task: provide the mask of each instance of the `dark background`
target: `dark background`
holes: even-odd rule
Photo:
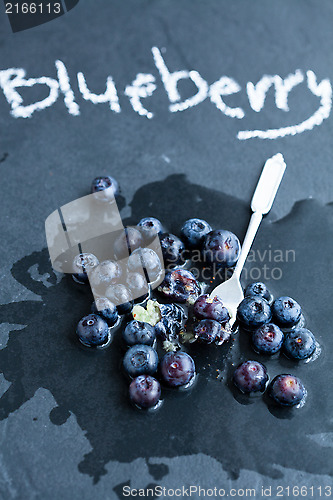
[[[168,443],[166,433],[171,430],[161,422],[144,422],[143,442],[138,443],[134,428],[144,420],[128,412],[133,429],[118,426],[122,414],[114,409],[101,389],[100,399],[91,400],[91,392],[80,392],[81,403],[72,392],[81,391],[79,363],[75,346],[60,342],[59,352],[54,344],[54,336],[72,330],[88,306],[63,280],[51,289],[43,272],[48,272],[44,224],[46,217],[56,208],[87,193],[93,176],[108,172],[119,180],[126,203],[122,215],[136,220],[145,215],[158,215],[174,229],[195,211],[215,224],[233,229],[242,239],[247,221],[247,207],[265,159],[282,151],[288,167],[270,219],[279,221],[274,225],[264,224],[258,244],[265,248],[275,236],[283,248],[297,248],[299,256],[310,240],[312,262],[300,257],[294,267],[286,264],[283,282],[272,284],[278,294],[289,293],[301,298],[311,317],[312,291],[309,283],[315,280],[315,295],[326,297],[313,314],[312,326],[329,328],[329,322],[319,322],[330,309],[329,297],[319,286],[330,282],[325,257],[329,258],[332,239],[331,205],[333,182],[330,170],[332,155],[332,118],[310,131],[278,140],[237,140],[238,130],[261,128],[265,129],[297,124],[312,115],[320,103],[302,83],[289,94],[289,113],[276,109],[273,89],[269,90],[263,110],[257,114],[250,108],[245,90],[247,81],[257,82],[264,74],[288,75],[297,69],[314,71],[319,81],[333,76],[331,64],[333,5],[327,1],[277,1],[186,1],[106,1],[80,2],[74,9],[57,19],[33,29],[13,34],[2,4],[0,8],[0,69],[25,68],[28,77],[56,76],[54,61],[59,59],[65,63],[81,113],[78,117],[69,115],[61,94],[54,106],[36,113],[29,119],[13,118],[6,100],[0,91],[0,173],[1,233],[0,288],[1,392],[13,388],[2,400],[0,490],[2,498],[120,498],[118,486],[131,480],[132,487],[145,487],[152,482],[174,487],[184,484],[199,484],[204,487],[258,487],[262,485],[331,485],[332,441],[330,403],[321,403],[320,418],[311,418],[311,409],[295,419],[270,418],[263,434],[258,427],[252,440],[248,422],[256,418],[253,404],[249,413],[224,389],[225,406],[212,417],[211,425],[199,425],[201,437],[207,432],[206,440],[196,438],[197,418],[207,422],[208,414],[191,412],[188,404],[179,401],[179,418],[189,418],[190,434],[181,426],[181,438],[176,425]],[[196,69],[210,85],[224,74],[237,80],[243,91],[224,100],[232,106],[242,106],[246,115],[242,121],[224,116],[208,99],[194,108],[178,113],[170,113],[168,99],[150,51],[153,46],[166,49],[163,54],[170,70]],[[135,113],[123,91],[140,71],[155,75],[157,90],[143,103],[156,115],[150,120]],[[92,92],[104,92],[107,75],[112,75],[118,90],[121,114],[112,113],[107,104],[94,105],[81,99],[76,80],[76,72],[82,71]],[[216,390],[200,386],[192,407],[199,407]],[[21,91],[26,103],[45,96],[34,88]],[[318,364],[322,373],[328,373],[329,349]],[[296,201],[316,198],[315,206],[308,201],[286,218]],[[318,378],[323,400],[330,399],[323,377]],[[104,362],[100,383],[110,384]],[[303,442],[301,454],[296,449],[304,435],[315,436]],[[230,431],[216,435],[212,430],[223,425]],[[229,434],[242,433],[242,446]],[[184,96],[192,90],[185,85],[179,87]],[[271,414],[259,405],[261,418]],[[46,314],[42,313],[43,303],[51,310]],[[99,369],[94,360],[91,376]],[[295,431],[298,437],[288,450]],[[239,429],[230,422],[240,419]],[[228,447],[222,440],[229,435]]]

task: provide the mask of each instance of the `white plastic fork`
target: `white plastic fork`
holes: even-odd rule
[[[227,307],[231,316],[230,323],[232,326],[236,320],[237,308],[244,297],[243,290],[240,283],[240,276],[263,216],[269,212],[271,208],[284,173],[286,166],[282,153],[278,153],[267,160],[264,166],[251,202],[251,209],[253,213],[251,217],[241,250],[239,258],[231,278],[217,286],[209,295],[212,300],[216,295],[221,299],[225,307]]]

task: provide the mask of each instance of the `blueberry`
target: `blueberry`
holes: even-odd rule
[[[195,316],[199,319],[212,319],[217,321],[223,323],[227,322],[230,318],[229,312],[223,305],[222,301],[216,296],[211,299],[208,294],[199,296],[194,304],[193,308],[193,312]]]
[[[170,318],[168,317],[162,317],[160,321],[154,326],[156,337],[164,341],[166,340],[170,341],[175,340],[180,329],[178,327],[177,323]]]
[[[109,327],[111,327],[117,322],[118,318],[118,312],[115,304],[111,302],[108,298],[104,297],[97,297],[93,303],[91,309],[92,313],[97,314],[103,318],[107,322]]]
[[[129,393],[130,399],[133,403],[141,408],[151,408],[157,405],[161,395],[161,388],[160,384],[156,379],[149,375],[141,375],[133,379],[129,387]]]
[[[240,242],[236,235],[229,231],[220,229],[211,231],[206,235],[203,244],[203,248],[202,252],[204,261],[209,263],[213,263],[218,266],[224,268],[231,267],[235,265],[239,257],[240,251]]]
[[[248,328],[253,329],[263,325],[267,323],[271,320],[271,310],[270,306],[266,300],[259,296],[248,296],[250,297],[245,297],[239,305],[237,311],[237,316],[238,320],[242,323],[242,325]]]
[[[169,386],[173,387],[177,387],[187,385],[195,375],[195,364],[191,356],[184,352],[180,351],[176,352],[170,352],[164,355],[161,362],[161,374],[163,379]]]
[[[117,305],[117,309],[119,314],[127,314],[132,310],[133,306],[133,298],[131,293],[129,289],[125,285],[119,284],[115,284],[107,288],[106,293],[107,297],[113,302]]]
[[[159,322],[155,326],[156,336],[162,340],[166,340],[171,341],[176,339],[178,334],[180,331],[185,314],[182,308],[177,304],[159,304],[160,311],[162,316]]]
[[[153,347],[146,345],[142,344],[138,344],[129,348],[124,357],[123,362],[123,366],[127,374],[131,377],[136,377],[142,374],[147,374],[152,375],[157,371],[158,363],[158,356],[156,351]]]
[[[114,243],[114,252],[117,258],[120,259],[125,258],[135,250],[143,246],[143,238],[141,232],[137,228],[131,227],[125,227],[123,231],[119,235],[116,239]]]
[[[151,240],[156,236],[163,233],[164,230],[162,225],[160,221],[157,219],[153,217],[147,217],[142,219],[141,219],[137,225],[143,236],[147,241]]]
[[[177,323],[181,326],[181,324],[185,316],[185,313],[183,309],[180,305],[176,304],[159,304],[159,307],[162,317],[166,317]]]
[[[148,285],[145,277],[143,273],[137,272],[130,272],[128,273],[127,274],[126,283],[131,293],[134,298],[141,298],[142,300],[148,295],[149,291]]]
[[[211,227],[205,220],[194,218],[186,221],[183,225],[181,229],[181,235],[184,242],[187,248],[192,249],[197,249],[201,248],[204,239],[207,234],[212,231]]]
[[[201,290],[199,285],[194,276],[190,271],[180,268],[176,268],[166,273],[163,281],[158,288],[159,292],[169,299],[173,300],[175,302],[193,304],[199,295]]]
[[[245,297],[254,295],[256,296],[260,296],[267,300],[268,302],[271,298],[271,294],[267,287],[264,283],[260,282],[255,282],[253,283],[248,285],[246,288],[244,293]]]
[[[80,320],[77,326],[76,332],[81,342],[86,345],[91,346],[98,346],[104,344],[108,341],[109,335],[109,331],[107,322],[103,318],[96,314],[89,314]]]
[[[99,196],[98,194],[98,200],[108,202],[113,201],[115,196],[118,196],[120,192],[118,183],[113,177],[109,176],[103,176],[97,177],[93,180],[91,187],[91,193],[95,193],[103,191]]]
[[[122,275],[122,270],[120,266],[117,262],[110,260],[105,260],[93,269],[89,276],[89,280],[92,290],[98,294],[104,294],[107,286],[116,283]]]
[[[281,348],[283,341],[284,337],[283,333],[278,326],[272,323],[268,323],[263,325],[253,332],[252,337],[252,344],[256,352],[260,354],[268,355],[272,355],[278,352]]]
[[[268,378],[266,367],[262,364],[256,361],[246,361],[237,367],[234,373],[233,377],[233,381],[237,388],[242,392],[247,394],[255,392],[264,392]]]
[[[152,346],[155,340],[155,334],[154,327],[147,323],[139,321],[134,320],[128,323],[123,331],[123,338],[127,345],[130,346],[137,344],[142,344]]]
[[[272,309],[273,317],[276,323],[280,326],[285,328],[294,326],[299,320],[301,316],[301,307],[295,300],[290,297],[285,296],[275,299],[272,305]]]
[[[127,265],[129,271],[137,272],[145,268],[147,278],[150,284],[151,283],[157,280],[161,276],[162,270],[162,265],[160,260],[158,256],[155,251],[149,248],[139,248],[134,250],[128,259]]]
[[[166,267],[170,266],[170,267],[183,264],[185,260],[184,252],[185,248],[184,243],[176,236],[170,233],[165,233],[160,236],[161,247],[165,265]]]
[[[209,344],[216,340],[217,336],[219,338],[221,327],[220,323],[212,319],[203,319],[196,324],[194,328],[194,335],[198,340],[203,342]]]
[[[297,328],[290,332],[285,335],[285,339],[283,345],[283,350],[286,355],[290,358],[299,360],[308,358],[313,354],[316,348],[316,343],[315,338],[311,331],[305,328]]]
[[[293,406],[297,405],[303,401],[306,395],[306,390],[303,384],[300,379],[292,375],[288,374],[282,374],[275,377],[272,381],[270,385],[268,393],[279,405],[286,406]]]
[[[88,275],[99,263],[99,262],[96,256],[90,253],[79,253],[73,260],[73,276],[75,280],[81,283],[86,283],[88,280]]]

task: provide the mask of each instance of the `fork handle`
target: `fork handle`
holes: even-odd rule
[[[240,255],[234,270],[233,276],[237,277],[239,278],[250,250],[255,237],[263,217],[262,213],[258,212],[254,212],[251,217],[245,237],[243,243]]]

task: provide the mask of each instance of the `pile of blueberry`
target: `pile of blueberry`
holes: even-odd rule
[[[305,322],[300,305],[293,298],[285,296],[272,300],[272,296],[264,283],[257,282],[250,285],[245,289],[245,297],[238,307],[237,318],[240,326],[251,335],[251,341],[254,351],[262,355],[271,356],[281,351],[288,358],[298,361],[310,358],[318,348],[318,344],[312,332],[304,327]],[[279,404],[283,406],[296,406],[305,400],[306,390],[300,379],[290,374],[281,374],[274,378],[268,388],[268,394]],[[239,366],[234,373],[233,380],[236,386],[244,393],[264,392],[268,381],[267,369],[264,365],[256,361],[247,361]]]
[[[240,244],[237,236],[226,230],[213,230],[206,221],[199,219],[189,219],[183,224],[180,237],[165,231],[160,221],[152,217],[145,217],[135,227],[127,228],[115,243],[114,255],[121,256],[125,249],[130,253],[125,271],[119,267],[117,260],[106,260],[101,262],[92,254],[82,253],[75,257],[73,265],[73,278],[80,283],[90,282],[94,290],[95,300],[92,305],[91,313],[80,320],[76,332],[80,342],[86,346],[97,348],[108,346],[121,320],[126,324],[122,331],[122,339],[126,349],[123,361],[124,372],[130,380],[129,391],[130,400],[139,408],[157,408],[161,401],[161,385],[176,388],[186,388],[192,386],[196,373],[194,359],[183,349],[186,343],[222,345],[229,340],[233,332],[230,326],[230,313],[218,297],[210,298],[207,284],[200,282],[186,266],[195,251],[199,253],[203,266],[216,266],[227,271],[236,264],[240,251]],[[273,355],[281,351],[290,358],[298,360],[309,358],[316,349],[316,342],[312,333],[304,327],[304,320],[300,305],[290,297],[281,297],[273,301],[270,293],[264,283],[253,283],[245,289],[245,297],[238,307],[236,324],[251,335],[253,349],[261,355]],[[233,381],[238,389],[247,394],[264,392],[268,382],[267,367],[256,361],[247,361],[239,366],[234,373]],[[276,376],[269,386],[268,393],[281,406],[296,406],[304,399],[306,392],[301,380],[289,374]],[[92,192],[105,190],[105,203],[119,195],[119,184],[111,177],[100,177],[93,181]],[[159,300],[149,298],[151,294],[150,286],[161,274],[163,266],[165,270],[164,279],[158,287]],[[164,267],[154,249],[144,247],[146,243],[157,237],[161,244]],[[146,271],[144,276],[137,271],[143,265]],[[124,271],[127,279],[124,286]],[[122,274],[122,285],[118,282]]]

